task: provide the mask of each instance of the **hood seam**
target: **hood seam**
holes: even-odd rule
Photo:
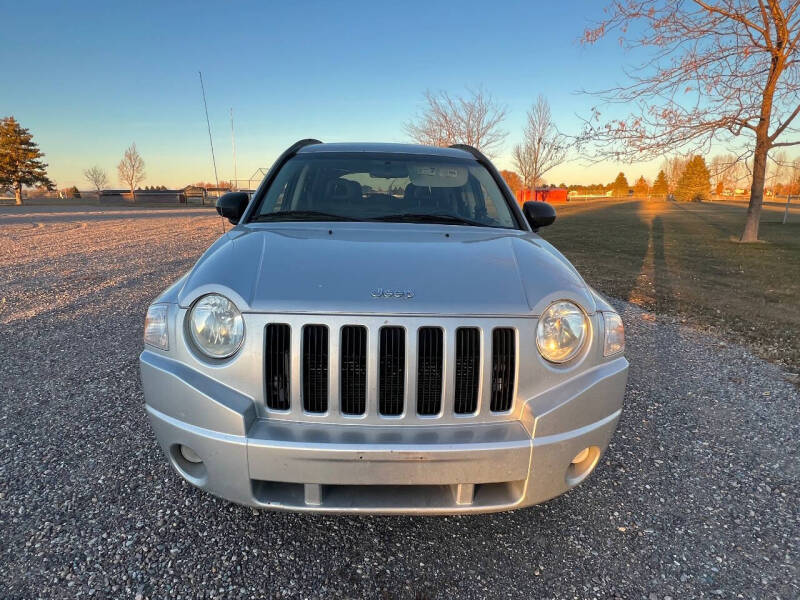
[[[515,269],[522,292],[529,310],[532,312],[534,307],[532,306],[528,295],[527,288],[523,279],[514,241],[515,238],[509,238],[509,244],[511,245],[512,255],[514,261]]]

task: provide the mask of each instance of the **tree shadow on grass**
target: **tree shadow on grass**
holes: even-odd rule
[[[605,206],[601,210],[583,211],[565,215],[551,230],[543,232],[543,236],[557,247],[574,265],[589,284],[603,294],[627,300],[635,296],[634,292],[641,284],[640,277],[647,254],[651,236],[649,220],[641,214],[641,203],[627,203],[623,205]]]
[[[656,216],[652,222],[650,232],[650,243],[652,247],[653,281],[655,295],[654,299],[656,312],[662,313],[667,311],[669,304],[666,299],[674,297],[674,291],[665,252],[664,231],[664,226],[662,216]]]

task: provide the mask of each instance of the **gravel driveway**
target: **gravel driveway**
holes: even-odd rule
[[[215,499],[183,483],[162,457],[145,417],[138,372],[142,320],[147,303],[187,268],[221,231],[221,221],[206,210],[7,208],[0,211],[0,598],[254,598],[258,597],[443,598],[800,598],[800,484],[800,395],[780,370],[737,346],[619,302],[627,325],[631,374],[622,421],[610,448],[593,477],[581,487],[542,506],[494,515],[439,518],[321,516],[260,512]]]

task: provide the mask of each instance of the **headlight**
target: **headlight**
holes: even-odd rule
[[[621,318],[617,313],[607,312],[603,314],[605,327],[604,342],[604,356],[610,356],[624,351],[625,347],[624,326]]]
[[[202,297],[195,303],[190,312],[188,326],[191,338],[197,348],[204,354],[211,358],[228,358],[237,352],[244,339],[244,324],[241,314],[235,305],[227,298],[218,294],[209,294]]]
[[[574,303],[567,301],[559,301],[550,305],[543,313],[538,322],[536,339],[539,352],[546,360],[556,363],[564,363],[575,357],[580,351],[586,339],[589,325],[586,317],[582,310]]]
[[[155,304],[148,307],[145,320],[144,329],[144,342],[148,344],[164,350],[168,350],[169,346],[167,320],[168,308],[167,304]]]

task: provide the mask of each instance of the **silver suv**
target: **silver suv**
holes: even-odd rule
[[[188,482],[228,500],[256,507],[307,511],[436,514],[500,511],[536,504],[563,493],[584,480],[596,466],[619,420],[627,373],[622,320],[612,307],[586,284],[570,263],[535,231],[556,219],[551,205],[529,201],[521,209],[491,162],[467,145],[445,148],[392,144],[329,144],[303,139],[279,157],[252,198],[236,191],[221,197],[216,210],[236,225],[208,249],[191,271],[166,290],[148,309],[140,364],[147,414],[170,463]]]

